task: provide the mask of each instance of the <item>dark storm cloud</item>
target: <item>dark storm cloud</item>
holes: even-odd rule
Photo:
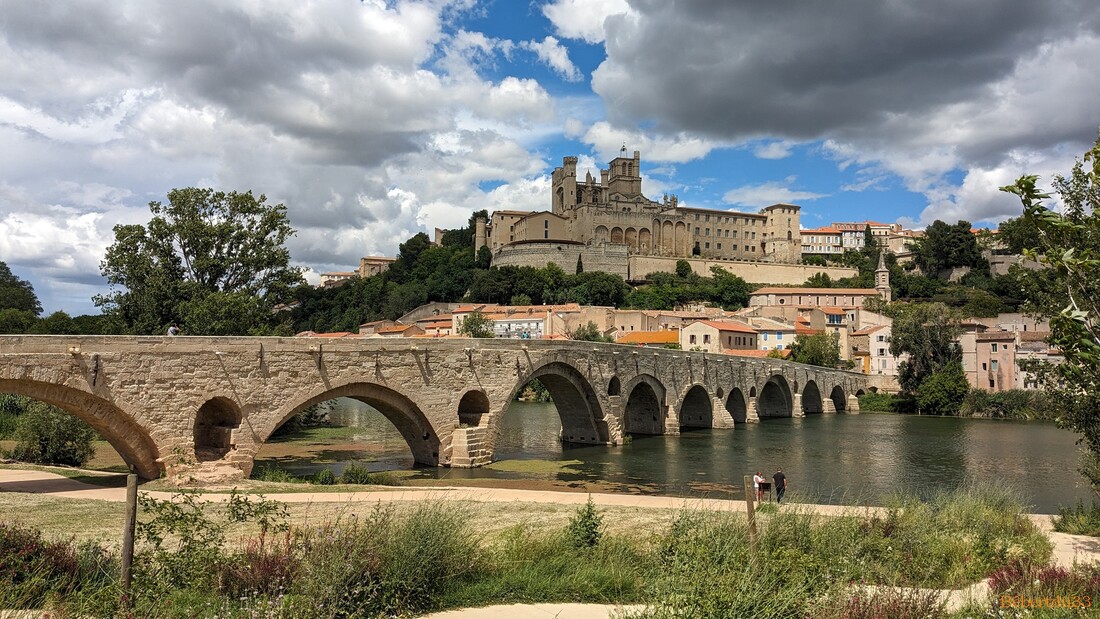
[[[904,135],[906,127],[888,125],[896,116],[921,116],[944,106],[982,98],[990,85],[1011,75],[1021,58],[1054,41],[1073,38],[1083,32],[1096,33],[1100,4],[1092,0],[1055,0],[1051,2],[929,0],[925,1],[839,0],[825,2],[697,0],[635,0],[631,3],[638,16],[616,15],[607,20],[607,60],[593,75],[593,86],[620,122],[655,119],[665,131],[686,130],[725,140],[763,134],[810,140],[825,136],[863,138],[886,127]],[[1054,136],[1037,137],[1035,146],[1047,146]]]

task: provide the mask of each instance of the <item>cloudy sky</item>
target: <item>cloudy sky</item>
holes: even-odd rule
[[[290,244],[294,261],[316,272],[352,269],[363,255],[390,255],[412,233],[461,225],[473,209],[549,209],[549,174],[565,155],[580,155],[582,166],[601,167],[623,147],[642,151],[646,195],[674,193],[691,206],[752,211],[778,200],[802,205],[804,226],[871,218],[920,226],[939,219],[993,223],[1018,213],[1018,204],[996,190],[1022,173],[1064,173],[1095,137],[1100,123],[1100,3],[1095,0],[972,0],[763,2],[758,0],[313,0],[32,2],[0,0],[0,259],[34,285],[47,311],[96,312],[89,298],[105,289],[98,267],[116,224],[148,221],[148,203],[175,187],[198,186],[254,191],[286,204],[297,235]]]

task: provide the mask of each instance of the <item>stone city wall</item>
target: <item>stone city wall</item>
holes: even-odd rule
[[[551,242],[547,243],[527,243],[502,247],[495,254],[492,262],[493,266],[525,266],[543,268],[553,261],[567,273],[574,273],[577,260],[581,256],[584,271],[588,272],[599,271],[612,273],[626,279],[628,275],[628,251],[626,245],[616,244],[584,245],[566,243]]]
[[[809,265],[728,260],[696,259],[649,256],[630,256],[629,261],[629,269],[630,279],[639,280],[649,273],[660,272],[675,272],[677,260],[687,260],[695,273],[707,277],[711,276],[711,266],[718,266],[748,282],[781,285],[803,285],[808,278],[817,273],[825,273],[834,280],[858,275],[858,269],[843,267],[824,267]]]

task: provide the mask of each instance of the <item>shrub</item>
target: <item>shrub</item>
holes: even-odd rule
[[[1051,406],[1047,396],[1043,392],[1018,389],[996,392],[975,389],[969,391],[963,401],[959,414],[965,416],[973,416],[1018,419],[1053,419],[1056,415]]]
[[[1100,536],[1100,505],[1092,503],[1086,507],[1080,499],[1074,508],[1060,507],[1058,515],[1053,520],[1054,531],[1083,535]]]
[[[371,473],[366,467],[357,463],[350,463],[345,468],[340,479],[341,483],[348,484],[371,484]]]
[[[1085,565],[1077,564],[1071,569],[1025,560],[1016,560],[993,572],[988,580],[991,589],[994,594],[1020,596],[1035,598],[1062,596],[1067,599],[1078,598],[1090,598],[1095,601],[1100,594],[1100,565],[1094,563]]]
[[[314,483],[317,485],[333,485],[337,482],[334,473],[329,469],[324,469],[316,474],[314,478]]]
[[[254,469],[251,478],[266,482],[279,483],[300,483],[307,481],[285,470],[272,465],[266,465]]]
[[[87,462],[95,452],[92,442],[97,436],[96,431],[79,419],[58,408],[40,401],[29,400],[24,410],[19,416],[12,437],[18,442],[10,454],[12,458],[26,462],[75,466],[81,466]]]
[[[118,569],[114,558],[95,543],[76,544],[71,541],[50,541],[43,538],[40,531],[0,522],[0,608],[38,608],[51,598],[63,598],[99,588],[117,579]]]
[[[954,361],[933,373],[922,382],[917,389],[917,401],[920,411],[925,414],[940,415],[954,415],[958,413],[960,405],[969,389],[969,385],[960,362]]]
[[[940,592],[932,590],[886,588],[878,591],[846,591],[831,597],[821,608],[815,609],[812,615],[815,619],[877,619],[887,617],[894,619],[937,619],[949,616]]]
[[[866,393],[857,397],[861,411],[897,412],[893,405],[895,399],[894,395],[886,393]]]
[[[597,511],[590,495],[585,505],[579,508],[570,520],[567,530],[573,546],[577,548],[591,548],[598,544],[602,535],[602,517]]]

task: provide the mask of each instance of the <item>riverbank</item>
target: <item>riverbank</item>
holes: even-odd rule
[[[951,595],[955,609],[986,602],[990,590],[965,586],[1006,560],[999,552],[1018,557],[1046,558],[1048,550],[1036,547],[1036,537],[1009,512],[997,511],[1004,498],[996,494],[950,501],[930,511],[918,503],[907,504],[903,513],[888,508],[795,504],[765,510],[759,517],[761,552],[771,557],[754,569],[750,583],[721,565],[746,565],[744,502],[712,499],[604,494],[590,495],[602,519],[603,542],[593,550],[569,549],[567,530],[588,498],[587,494],[507,489],[382,487],[328,492],[266,492],[266,498],[288,505],[291,526],[323,531],[330,521],[344,527],[379,517],[378,506],[394,506],[402,516],[385,516],[383,530],[427,519],[429,527],[420,532],[432,539],[476,539],[478,558],[460,571],[468,581],[471,569],[482,575],[462,587],[440,590],[436,604],[449,607],[513,600],[561,600],[616,601],[653,616],[641,603],[655,598],[669,604],[665,586],[725,607],[754,601],[752,594],[735,600],[713,598],[715,588],[769,587],[775,568],[795,577],[793,594],[781,600],[785,608],[803,607],[807,595],[824,604],[835,604],[833,587],[853,577],[869,583],[940,583],[963,589]],[[108,523],[106,539],[117,539],[124,489],[92,486],[42,470],[4,469],[0,471],[0,518],[39,527],[56,535],[76,535],[82,523],[94,518]],[[591,606],[542,603],[465,611],[445,611],[440,617],[540,617],[563,611],[562,617],[603,617],[618,604]],[[1032,516],[1027,518],[1053,546],[1052,563],[1067,570],[1080,561],[1100,558],[1096,540],[1049,533],[1050,517]],[[914,543],[921,562],[908,567],[904,546]],[[204,493],[203,499],[219,504],[229,501],[230,494]],[[444,536],[431,522],[440,519],[455,529]],[[173,493],[154,490],[150,496],[167,500]],[[255,483],[250,492],[278,489]],[[965,539],[978,540],[978,546],[958,547]],[[867,595],[889,595],[872,586]],[[580,575],[559,582],[566,573]],[[248,540],[256,531],[241,531]]]

